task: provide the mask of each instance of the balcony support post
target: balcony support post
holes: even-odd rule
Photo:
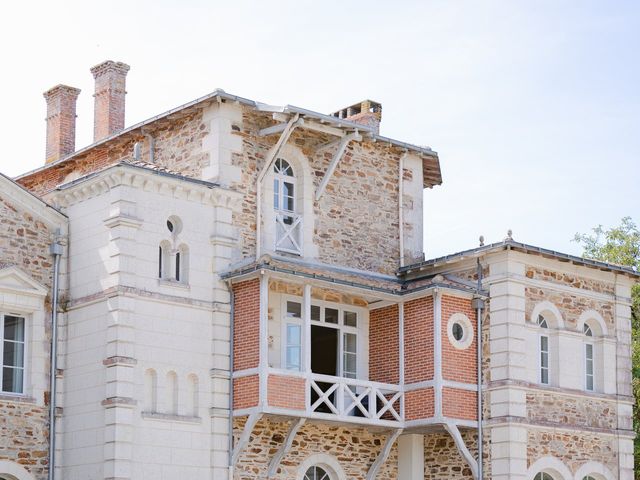
[[[292,445],[292,443],[297,433],[306,421],[306,418],[300,418],[297,420],[293,420],[291,423],[285,440],[274,456],[272,458],[269,465],[267,478],[273,478],[276,474],[281,461],[289,451]]]
[[[267,390],[268,386],[268,299],[269,277],[262,271],[260,276],[259,295],[259,403],[263,408],[267,406],[268,402],[268,394]]]
[[[308,410],[311,405],[311,385],[310,381],[311,369],[311,285],[305,283],[303,291],[303,313],[302,317],[303,325],[303,338],[304,342],[303,355],[303,362],[302,367],[305,374],[306,381],[305,390],[305,405]]]
[[[242,433],[238,441],[233,450],[232,459],[232,466],[235,466],[240,455],[249,441],[252,432],[255,426],[263,415],[259,413],[251,413],[248,417],[246,422]]]
[[[400,302],[398,305],[398,317],[399,335],[398,340],[399,350],[398,354],[399,358],[399,384],[401,389],[404,390],[405,378],[405,370],[404,347],[404,302]],[[403,420],[404,418],[404,393],[400,399],[400,415]]]
[[[455,443],[458,450],[463,458],[469,466],[472,471],[473,478],[477,480],[478,478],[478,463],[474,457],[470,452],[467,447],[464,441],[456,424],[450,422],[446,422],[442,425],[452,437]]]
[[[350,141],[361,141],[362,137],[357,132],[349,134],[341,138],[337,151],[334,154],[334,155],[330,164],[326,171],[321,183],[318,187],[315,196],[315,200],[319,201],[322,196],[327,185],[334,171],[341,159]]]
[[[386,461],[393,446],[399,436],[402,432],[402,429],[397,429],[390,434],[387,438],[383,447],[378,456],[374,462],[369,469],[366,476],[366,480],[375,480],[375,479],[380,468]]]

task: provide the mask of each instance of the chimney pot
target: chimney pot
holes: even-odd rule
[[[94,96],[95,100],[94,113],[94,141],[98,141],[124,129],[125,119],[126,76],[130,68],[128,64],[108,60],[90,68],[95,80],[95,91]]]
[[[382,107],[380,103],[369,100],[364,100],[364,101],[342,109],[330,115],[370,127],[374,129],[375,133],[379,133],[382,111]]]
[[[76,102],[81,90],[76,88],[60,84],[43,93],[47,106],[47,113],[46,120],[47,124],[46,143],[46,153],[45,164],[53,162],[75,151],[76,107]]]

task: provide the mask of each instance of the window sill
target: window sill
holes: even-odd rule
[[[0,392],[0,401],[7,401],[19,403],[32,404],[37,404],[36,399],[28,395],[22,394],[15,394],[4,392]]]
[[[190,285],[187,283],[170,279],[158,279],[158,285],[163,286],[182,289],[183,290],[190,290]]]
[[[149,420],[153,420],[175,422],[195,424],[201,423],[201,417],[183,415],[171,414],[155,412],[142,412],[141,415],[143,419]]]

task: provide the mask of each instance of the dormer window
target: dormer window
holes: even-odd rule
[[[292,167],[287,161],[281,158],[277,158],[274,164],[274,205],[276,225],[276,242],[275,249],[277,250],[300,255],[302,254],[302,216],[296,213],[296,178]]]

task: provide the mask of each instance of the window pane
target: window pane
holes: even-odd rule
[[[313,305],[311,307],[311,320],[318,321],[320,321],[320,313],[321,309],[319,306]]]
[[[301,326],[293,324],[287,324],[287,345],[301,345]]]
[[[24,344],[22,343],[4,341],[3,362],[3,366],[24,367]]]
[[[345,311],[344,314],[344,325],[347,326],[353,327],[357,327],[357,315],[355,312],[351,312]]]
[[[540,338],[540,347],[541,351],[548,352],[548,337],[544,336],[543,336],[541,337]]]
[[[286,369],[292,369],[299,370],[300,368],[301,349],[297,346],[288,346],[286,350]]]
[[[7,340],[24,341],[24,318],[7,315],[4,318],[4,339]]]
[[[586,381],[586,388],[591,391],[594,390],[594,381],[593,376],[587,376]]]
[[[346,352],[350,352],[355,354],[357,350],[357,337],[355,334],[345,333],[343,337],[344,339],[344,343],[343,347],[345,351]]]
[[[541,383],[546,384],[550,383],[549,382],[548,371],[547,369],[542,369],[541,372]]]
[[[287,304],[287,317],[292,318],[301,318],[301,303],[288,301]]]
[[[23,370],[18,368],[4,367],[3,372],[2,391],[6,392],[17,393],[23,393],[22,385],[23,383]]]
[[[325,310],[325,322],[327,323],[338,324],[339,313],[337,309],[327,308]]]
[[[274,206],[275,210],[280,208],[279,201],[279,183],[278,179],[274,179]]]
[[[344,376],[350,378],[355,378],[357,369],[357,359],[356,355],[351,353],[345,352],[344,357]]]
[[[541,352],[541,367],[544,368],[549,368],[548,353],[544,352]]]

